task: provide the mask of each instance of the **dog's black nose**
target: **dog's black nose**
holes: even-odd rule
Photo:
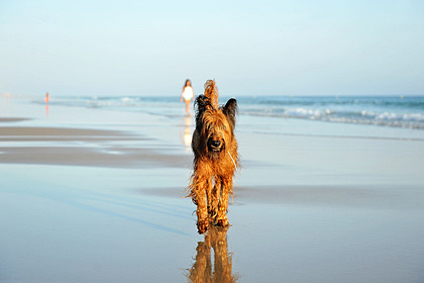
[[[222,143],[218,140],[212,140],[211,142],[211,146],[216,148],[220,146],[221,144]]]

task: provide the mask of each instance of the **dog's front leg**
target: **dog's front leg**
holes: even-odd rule
[[[192,197],[193,201],[197,206],[196,215],[197,213],[197,223],[198,231],[201,235],[207,231],[209,224],[208,215],[207,198],[206,193],[209,189],[209,193],[212,189],[212,185],[210,179],[205,176],[193,175],[192,182],[190,186],[190,196]]]
[[[202,234],[206,232],[208,228],[209,224],[208,213],[207,202],[207,198],[205,194],[207,190],[211,191],[211,186],[210,182],[204,182],[203,186],[199,187],[199,192],[200,194],[198,198],[197,210],[196,214],[197,214],[198,221],[197,222],[197,226],[199,234]]]
[[[213,208],[213,191],[212,186],[213,188],[213,183],[209,184],[206,184],[205,191],[206,189],[207,204],[208,216],[209,218],[212,214]]]
[[[229,194],[232,193],[232,189],[233,183],[232,177],[228,178],[222,178],[222,191],[221,196],[219,202],[218,213],[216,221],[216,225],[223,227],[229,226],[229,222],[226,215],[228,208]]]
[[[210,205],[211,205],[209,213],[214,224],[216,223],[216,219],[218,214],[218,208],[220,196],[221,192],[222,182],[220,178],[215,178],[215,182],[211,195]]]

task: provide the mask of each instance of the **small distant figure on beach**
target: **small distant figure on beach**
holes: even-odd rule
[[[184,101],[186,105],[186,111],[187,115],[191,116],[190,109],[191,100],[194,99],[194,93],[193,89],[191,85],[191,81],[188,79],[187,79],[183,88],[181,95],[180,102]]]
[[[48,103],[49,99],[49,92],[47,92],[46,95],[45,99],[45,103]]]

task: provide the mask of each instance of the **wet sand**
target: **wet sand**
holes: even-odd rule
[[[166,154],[162,150],[147,148],[139,148],[132,146],[123,146],[116,143],[141,141],[145,138],[125,133],[126,132],[79,129],[28,127],[0,127],[0,142],[8,142],[14,144],[2,147],[0,143],[0,151],[1,155],[0,163],[57,165],[72,166],[114,167],[118,168],[147,166],[145,167],[171,166],[178,167],[188,163],[188,157],[174,154]],[[37,142],[37,146],[29,144]]]
[[[72,117],[73,109],[51,105],[47,116],[43,105],[22,106],[10,100],[5,116],[0,115],[0,240],[0,282],[294,282],[422,282],[424,278],[424,143],[418,140],[374,139],[301,135],[259,135],[251,131],[251,122],[240,114],[237,132],[243,167],[237,174],[234,198],[228,215],[232,226],[227,229],[213,229],[205,236],[196,233],[194,205],[183,195],[191,172],[191,152],[186,141],[193,128],[193,121],[182,116],[165,118],[143,113],[100,112],[94,109],[79,110],[82,118]]]

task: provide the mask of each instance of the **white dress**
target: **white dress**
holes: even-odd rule
[[[186,100],[191,100],[194,96],[193,88],[191,86],[187,86],[186,87],[185,86],[183,90],[182,97]]]

